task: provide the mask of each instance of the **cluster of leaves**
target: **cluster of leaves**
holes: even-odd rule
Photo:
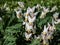
[[[60,0],[0,0],[0,6],[1,8],[4,4],[5,3],[7,2],[9,7],[10,7],[10,11],[6,11],[6,10],[0,8],[0,17],[2,17],[2,21],[0,21],[0,45],[40,45],[40,40],[35,40],[35,39],[30,42],[26,42],[24,39],[24,35],[23,35],[25,30],[23,26],[22,25],[23,19],[21,18],[22,19],[17,19],[16,14],[13,9],[17,7],[18,6],[17,3],[19,1],[23,1],[25,3],[26,9],[29,5],[31,7],[37,4],[39,4],[47,7],[50,6],[51,7],[55,5],[57,6],[59,10],[57,11],[60,12]],[[43,26],[49,22],[53,21],[52,20],[52,14],[50,13],[48,13],[46,17],[44,19],[40,19],[38,15],[36,21],[37,28],[36,32],[37,30],[37,34],[40,34],[43,29]],[[54,36],[53,41],[52,39],[52,44],[50,45],[60,45],[59,41],[60,43],[60,37],[59,39],[60,35],[60,24],[59,24],[57,25],[56,26],[56,31],[53,36]],[[39,15],[40,15],[40,14],[39,13]]]

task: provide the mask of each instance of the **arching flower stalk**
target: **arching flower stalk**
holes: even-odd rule
[[[25,32],[25,37],[27,40],[31,40],[29,39],[33,33],[34,35],[36,31],[35,19],[36,21],[36,15],[39,13],[37,12],[34,13],[35,7],[30,8],[29,6],[27,9],[27,11],[28,12],[24,13],[25,21],[23,21],[24,26],[25,24],[25,28],[26,34]],[[31,32],[32,32],[32,33],[31,34]]]
[[[47,38],[50,40],[53,39],[53,36],[52,36],[55,30],[55,26],[54,26],[50,24],[48,24],[48,34]]]
[[[26,29],[25,35],[26,41],[30,41],[32,36],[33,25],[29,25],[29,23],[27,22],[23,22],[23,25],[25,25],[25,31]]]
[[[44,25],[44,29],[41,35],[42,36],[43,44],[43,45],[47,45],[49,43],[47,38],[48,32],[48,27],[47,29],[46,25]]]
[[[41,35],[42,36],[43,44],[44,45],[48,45],[46,44],[50,45],[49,44],[48,40],[52,41],[50,40],[53,39],[53,34],[56,28],[55,27],[53,20],[52,19],[52,24],[49,24],[48,22],[48,26],[47,28],[45,24],[44,27],[44,29]]]

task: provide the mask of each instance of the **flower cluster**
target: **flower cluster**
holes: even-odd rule
[[[43,42],[44,45],[48,44],[49,42],[49,40],[53,39],[53,34],[55,30],[55,25],[52,23],[51,25],[49,22],[47,28],[46,25],[44,25],[44,29],[42,33],[41,34]]]
[[[29,40],[32,35],[32,34],[35,34],[36,31],[36,24],[35,24],[36,16],[37,16],[38,12],[34,12],[35,9],[35,7],[33,7],[31,8],[29,7],[27,8],[27,12],[24,14],[25,20],[23,23],[25,25],[25,30],[27,31],[25,32],[25,37],[26,37],[26,39],[28,39]],[[26,35],[27,34],[27,35]],[[27,36],[27,37],[26,36]]]
[[[22,13],[22,8],[21,7],[24,7],[24,3],[22,2],[18,2],[18,3],[20,7],[18,8],[17,7],[17,11],[15,8],[15,10],[18,20],[22,15],[24,18],[23,25],[25,25],[25,35],[26,41],[30,41],[32,39],[32,35],[34,35],[35,39],[40,39],[38,38],[42,37],[43,43],[43,45],[50,43],[47,41],[53,39],[53,34],[56,28],[55,29],[55,24],[56,24],[60,23],[60,19],[58,19],[59,13],[55,12],[56,13],[52,14],[53,16],[51,25],[49,22],[47,28],[45,24],[44,27],[44,28],[42,33],[40,33],[42,34],[37,36],[33,34],[37,33],[36,32],[36,23],[35,25],[36,21],[36,18],[38,14],[40,11],[39,9],[42,9],[42,11],[40,15],[40,19],[43,18],[45,18],[47,14],[47,13],[51,12],[49,13],[56,11],[58,9],[57,6],[52,7],[52,9],[48,8],[50,7],[46,8],[45,6],[42,6],[38,4],[37,5],[32,7],[28,7],[26,10],[26,12]],[[34,10],[37,9],[37,11]]]

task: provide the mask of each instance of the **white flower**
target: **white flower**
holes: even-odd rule
[[[18,5],[22,8],[24,8],[24,2],[18,2]]]
[[[54,18],[57,19],[59,15],[58,11],[57,13],[56,11],[53,15]]]
[[[31,38],[32,34],[32,33],[29,34],[25,32],[25,38],[27,39]]]
[[[31,12],[34,12],[36,7],[34,7],[36,6],[32,7]]]
[[[48,29],[45,24],[44,27],[43,34],[47,34],[48,33]]]
[[[48,27],[49,31],[54,32],[55,27],[54,23],[52,23],[52,27],[48,22]]]
[[[31,8],[29,7],[27,8],[27,12],[32,13],[35,11],[36,6],[35,6]]]
[[[29,6],[27,9],[28,14],[29,13],[33,13],[35,10],[35,6],[31,8]]]
[[[25,25],[27,23],[23,21],[23,25]]]
[[[49,11],[51,12],[56,11],[58,9],[57,6],[56,6],[52,7],[53,8]]]
[[[32,19],[29,15],[28,18],[29,23],[33,23],[36,19],[36,17],[35,15]]]
[[[44,18],[46,15],[46,13],[42,11],[41,16],[40,14],[40,18]]]
[[[36,16],[38,14],[38,12],[35,12],[35,13],[30,13],[30,16],[28,16],[28,21],[29,21],[29,23],[32,23],[35,22],[36,19]],[[31,16],[31,17],[30,17]]]
[[[39,10],[38,11],[43,8],[42,7],[40,4],[38,4],[34,7],[37,7],[35,8]]]
[[[32,29],[33,29],[33,25],[31,25],[27,22],[26,21],[25,27],[26,31],[28,31]]]
[[[32,9],[29,7],[27,9],[27,14],[29,14],[30,13]]]
[[[55,19],[54,23],[57,24],[59,24],[60,23],[60,19],[57,19],[59,15],[58,11],[57,13],[56,11],[53,15],[53,16]]]
[[[43,10],[40,16],[40,18],[44,18],[49,11],[49,8],[47,8],[43,7]]]
[[[60,19],[56,19],[58,20],[53,23],[58,24],[60,23]]]
[[[49,8],[43,7],[43,11],[46,13],[48,13],[49,12]]]
[[[40,6],[40,4],[38,4],[37,3],[36,8],[39,8]]]
[[[32,18],[37,16],[38,12],[34,12],[36,13],[30,13],[30,15]]]
[[[21,8],[17,8],[19,9],[14,9],[15,13],[16,11],[17,18],[20,18],[21,14],[22,16],[22,12]]]

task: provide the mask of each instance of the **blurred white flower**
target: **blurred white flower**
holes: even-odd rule
[[[46,14],[47,13],[49,12],[49,8],[47,8],[43,6],[43,10]]]
[[[42,32],[41,37],[42,35],[43,44],[46,45],[48,43],[47,34],[43,34]]]
[[[37,3],[36,8],[41,8],[41,6],[42,5],[38,4]]]
[[[51,12],[56,11],[58,9],[57,6],[56,6],[52,7],[53,8],[49,11]]]
[[[30,15],[32,18],[37,16],[38,12],[34,12],[36,13],[30,13]]]
[[[27,22],[26,21],[25,26],[26,31],[34,30],[33,29],[33,25],[31,25]]]
[[[44,10],[47,14],[49,12],[49,8],[48,8]]]
[[[22,14],[22,12],[21,8],[17,8],[19,9],[14,9],[14,10],[16,13],[17,18],[20,18]]]
[[[24,8],[24,2],[18,2],[18,5],[22,8]]]
[[[54,23],[57,24],[59,24],[60,23],[60,19],[58,19],[59,13],[57,12],[56,11],[53,15],[54,19],[55,19]]]
[[[0,21],[1,23],[2,19],[0,16]]]
[[[42,6],[39,4],[38,4],[35,6],[38,11],[40,11],[41,8],[42,10]]]
[[[31,10],[31,12],[34,12],[36,7],[34,5]]]
[[[59,15],[58,11],[57,13],[56,11],[53,15],[54,18],[57,19]]]
[[[29,34],[25,32],[25,37],[27,41],[32,37],[32,33]]]
[[[27,23],[23,21],[23,25],[25,25]]]
[[[48,27],[49,31],[54,32],[55,28],[55,25],[54,24],[50,25],[48,22]]]
[[[46,13],[42,11],[41,16],[40,14],[40,18],[44,18],[46,15]]]
[[[29,6],[27,9],[27,13],[33,13],[34,12],[36,7],[35,6],[31,8]]]
[[[29,15],[28,18],[29,23],[33,23],[36,19],[36,17],[35,15],[32,19]]]
[[[49,11],[49,8],[43,7],[43,10],[40,16],[40,18],[44,18]]]
[[[48,29],[45,24],[44,27],[43,34],[47,34],[48,33]]]
[[[56,19],[58,20],[54,21],[55,24],[59,24],[60,23],[60,19]]]
[[[26,14],[27,13],[28,14],[33,10],[29,7],[28,6]]]

